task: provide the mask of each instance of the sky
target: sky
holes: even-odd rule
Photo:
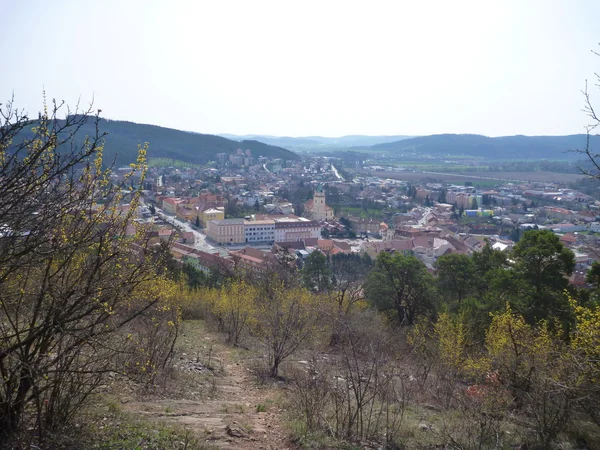
[[[92,103],[105,117],[205,133],[264,134],[283,136],[338,136],[352,134],[385,135],[423,135],[443,133],[475,133],[491,136],[516,135],[557,135],[583,133],[586,122],[581,91],[600,69],[600,57],[591,52],[600,49],[600,0],[442,0],[438,1],[266,0],[215,1],[89,0],[0,0],[0,103],[14,97],[15,104],[36,116],[43,104],[43,93],[71,105]],[[600,108],[600,88],[594,90]]]

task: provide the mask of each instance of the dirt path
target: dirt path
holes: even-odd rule
[[[294,449],[282,428],[281,389],[271,386],[261,386],[249,369],[244,350],[233,349],[221,343],[219,338],[206,332],[201,324],[196,323],[187,327],[181,342],[181,352],[177,362],[177,385],[169,388],[164,396],[145,399],[123,399],[124,410],[155,420],[178,425],[190,430],[207,443],[221,449]]]

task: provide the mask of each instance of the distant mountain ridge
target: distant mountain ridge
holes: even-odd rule
[[[259,141],[269,144],[302,150],[313,150],[322,148],[324,150],[332,148],[348,148],[369,146],[411,138],[412,136],[399,135],[387,136],[349,135],[338,137],[307,136],[299,137],[278,136],[264,135],[244,135],[220,134],[219,136],[235,140],[253,139]]]
[[[116,165],[128,165],[137,159],[138,144],[149,143],[148,158],[166,158],[183,161],[195,164],[204,164],[212,160],[216,160],[216,153],[235,153],[237,149],[250,150],[253,157],[265,156],[272,158],[282,158],[286,160],[298,160],[300,156],[286,149],[252,140],[235,141],[214,135],[195,133],[152,125],[116,120],[105,119],[101,118],[99,124],[99,131],[107,133],[103,154],[103,159],[107,164],[115,161]],[[91,136],[95,134],[94,120],[90,118],[79,130],[75,137],[77,142],[82,142],[86,135]]]
[[[395,141],[374,145],[369,148],[376,152],[399,153],[405,152],[454,156],[465,155],[498,159],[580,159],[581,155],[572,151],[585,149],[587,135],[583,134],[560,136],[525,136],[521,135],[500,137],[490,137],[472,134],[439,134]],[[590,145],[597,153],[600,148],[600,136],[595,135],[590,137]]]

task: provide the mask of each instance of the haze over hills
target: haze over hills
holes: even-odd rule
[[[126,165],[136,160],[138,144],[149,143],[148,158],[167,158],[197,164],[204,164],[211,160],[216,160],[216,153],[234,153],[238,149],[251,150],[253,157],[265,156],[270,158],[299,159],[298,155],[286,149],[252,140],[235,141],[214,135],[194,133],[152,125],[116,120],[100,119],[99,128],[101,132],[107,132],[103,158],[106,163],[111,163],[114,159],[117,165]],[[94,120],[90,118],[84,126],[76,134],[77,141],[81,142],[86,135],[92,136],[95,132]]]
[[[500,137],[490,137],[472,134],[441,134],[418,137],[373,145],[368,149],[379,152],[400,153],[407,152],[420,154],[458,156],[464,155],[497,159],[537,159],[570,160],[581,159],[581,155],[572,151],[585,149],[586,142],[586,135],[582,134],[562,136],[525,136],[521,135]],[[590,144],[592,148],[600,149],[600,135],[590,136]]]
[[[298,150],[330,150],[334,148],[346,148],[370,146],[385,143],[411,138],[413,136],[398,135],[386,136],[350,135],[338,137],[309,136],[299,137],[276,136],[266,135],[246,135],[220,134],[219,136],[235,140],[253,139],[270,144]]]

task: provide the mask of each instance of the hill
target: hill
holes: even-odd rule
[[[251,150],[253,157],[263,156],[272,158],[299,159],[298,155],[286,149],[253,140],[243,140],[239,142],[214,135],[189,132],[152,125],[123,121],[104,119],[100,119],[99,130],[107,133],[103,159],[107,162],[116,160],[116,165],[126,165],[136,160],[138,144],[149,143],[148,158],[167,158],[197,164],[204,164],[211,160],[216,160],[216,153],[234,153],[238,148]],[[86,135],[92,135],[96,132],[94,122],[91,118],[76,134],[76,141],[81,142]]]
[[[401,135],[389,136],[350,135],[338,137],[329,137],[315,136],[295,137],[260,135],[243,135],[221,134],[220,136],[234,140],[253,139],[273,145],[282,146],[299,150],[329,150],[333,149],[372,146],[372,145],[409,139],[412,136],[405,136]]]
[[[586,135],[582,134],[562,136],[527,136],[519,135],[494,138],[480,135],[468,134],[442,134],[419,137],[374,145],[370,147],[371,150],[397,153],[404,152],[453,156],[464,155],[498,159],[580,159],[580,155],[569,151],[584,148],[586,141]],[[591,143],[594,148],[600,148],[600,136],[591,136]]]

